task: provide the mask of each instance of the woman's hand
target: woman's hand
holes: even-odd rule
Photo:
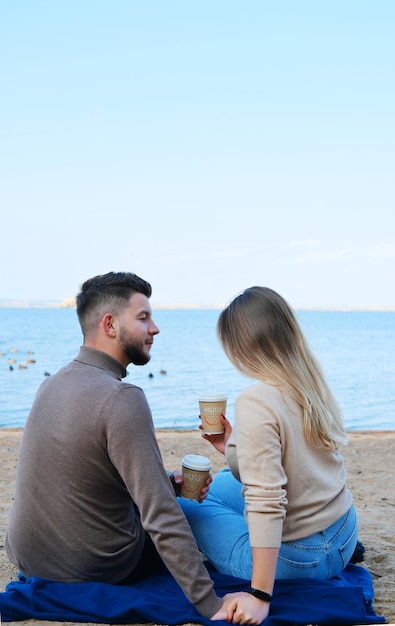
[[[225,595],[223,599],[223,604],[219,611],[210,620],[226,620],[230,623],[237,624],[246,624],[259,625],[265,620],[269,613],[270,604],[259,599],[246,592],[239,592]]]
[[[220,434],[213,434],[203,433],[202,437],[211,443],[220,453],[224,454],[226,445],[232,431],[232,427],[230,423],[223,414],[221,416],[221,422],[224,426],[224,432]],[[199,429],[203,430],[202,425],[199,425]]]

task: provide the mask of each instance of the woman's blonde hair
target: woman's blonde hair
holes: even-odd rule
[[[326,381],[320,366],[310,349],[294,314],[287,302],[277,293],[269,288],[256,286],[245,290],[232,301],[220,315],[217,325],[217,333],[227,357],[240,372],[251,378],[265,381],[289,391],[302,408],[303,414],[303,429],[305,438],[315,446],[333,450],[346,442],[341,411]]]

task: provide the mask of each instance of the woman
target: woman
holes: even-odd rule
[[[328,579],[338,574],[349,562],[357,543],[357,521],[351,494],[346,485],[346,473],[338,447],[346,443],[341,412],[307,343],[291,308],[281,296],[272,290],[264,287],[251,287],[236,297],[220,315],[217,326],[218,337],[228,358],[241,373],[258,382],[245,389],[236,399],[234,427],[223,416],[224,435],[203,435],[216,449],[225,454],[230,469],[223,470],[214,479],[207,498],[203,504],[180,501],[201,550],[220,572],[251,580],[250,592],[236,600],[233,606],[233,623],[247,623],[260,624],[268,614],[275,579],[304,578]]]

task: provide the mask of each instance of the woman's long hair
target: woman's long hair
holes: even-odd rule
[[[289,392],[302,408],[304,437],[315,446],[333,450],[346,442],[341,411],[325,379],[321,367],[312,353],[290,306],[279,294],[268,288],[256,286],[247,289],[235,298],[220,315],[217,325],[217,334],[227,357],[240,372],[251,378],[266,381]]]

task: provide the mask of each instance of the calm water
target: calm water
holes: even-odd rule
[[[348,429],[394,430],[395,423],[395,312],[348,312],[298,311],[297,315],[343,411],[345,424]],[[143,388],[151,405],[155,427],[160,428],[198,428],[197,395],[202,392],[220,391],[228,394],[228,418],[232,421],[233,404],[238,392],[250,382],[235,371],[222,352],[215,335],[215,326],[219,310],[156,310],[153,317],[162,332],[155,338],[151,361],[143,367],[130,366],[128,380]],[[0,427],[23,427],[36,391],[47,373],[52,374],[76,355],[82,340],[75,309],[14,309],[0,308],[1,331],[0,346]],[[27,359],[33,359],[36,363],[26,364]],[[19,369],[17,365],[25,365],[27,369]],[[11,365],[8,359],[16,359]]]

